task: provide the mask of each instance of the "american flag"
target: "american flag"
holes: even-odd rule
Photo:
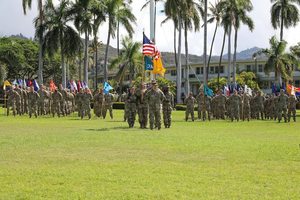
[[[156,52],[156,48],[154,43],[145,36],[145,34],[143,34],[143,55],[150,56],[155,56]]]

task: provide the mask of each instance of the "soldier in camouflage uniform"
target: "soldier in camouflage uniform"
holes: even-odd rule
[[[252,96],[250,100],[250,107],[251,119],[255,119],[256,117],[256,112],[257,108],[256,110],[256,104],[255,99],[256,95],[255,91],[253,91]]]
[[[83,119],[83,117],[87,115],[90,120],[91,118],[91,102],[93,99],[93,95],[92,95],[90,90],[87,88],[86,88],[84,93],[81,99],[82,100],[81,115],[81,119]]]
[[[241,108],[243,122],[246,118],[248,122],[249,120],[250,122],[251,114],[250,105],[251,97],[246,93],[244,93],[242,99],[242,106]]]
[[[227,99],[228,98],[224,95],[223,95],[221,90],[219,90],[216,97],[215,96],[215,100],[216,106],[215,104],[216,114],[216,119],[225,119],[225,113],[226,109],[225,107]]]
[[[28,98],[29,114],[30,119],[32,116],[33,113],[37,119],[37,107],[38,101],[40,97],[38,93],[34,91],[34,89],[32,85],[30,88],[30,92],[28,94]]]
[[[163,93],[158,87],[156,81],[152,81],[152,86],[150,90],[146,93],[145,99],[149,106],[149,113],[150,125],[150,129],[153,130],[154,128],[154,124],[159,131],[161,128],[161,109],[162,103],[165,99],[165,97]]]
[[[203,91],[200,91],[200,92],[196,99],[198,103],[198,120],[199,118],[200,120],[202,115],[202,120],[205,121],[207,117],[210,122],[211,116],[210,118],[211,108],[211,97],[205,95]]]
[[[148,105],[145,99],[146,91],[147,93],[146,86],[144,83],[142,83],[139,89],[136,91],[137,101],[138,116],[139,120],[140,128],[145,129],[147,127],[148,117]]]
[[[63,98],[61,93],[56,89],[55,90],[52,94],[52,96],[51,101],[52,99],[51,111],[54,118],[56,113],[59,118],[61,113],[60,103],[62,102],[62,98]]]
[[[15,116],[17,113],[17,109],[16,111],[17,106],[15,105],[20,104],[21,98],[19,94],[16,90],[12,89],[7,93],[8,98],[7,96],[7,116],[9,116],[9,111],[11,106],[12,107],[13,115]]]
[[[255,108],[256,108],[255,113],[256,120],[257,118],[259,121],[260,117],[263,121],[264,119],[264,103],[265,99],[262,95],[262,93],[260,90],[255,98],[255,100],[254,100],[256,105]]]
[[[235,118],[238,122],[239,121],[240,111],[240,105],[241,97],[239,96],[237,91],[235,90],[233,95],[230,96],[228,100],[229,104],[230,116],[232,122]]]
[[[164,95],[165,95],[165,99],[164,99],[162,104],[163,112],[163,116],[164,124],[165,128],[170,128],[171,124],[172,114],[172,109],[174,106],[174,98],[173,94],[169,91],[169,86],[166,86],[163,91]]]
[[[127,93],[124,92],[121,97],[121,101],[124,102],[124,116],[123,114],[124,118],[124,122],[126,122],[128,117],[128,111],[127,104],[128,104],[126,100],[127,96],[128,96],[129,90],[127,90]]]
[[[61,83],[60,85],[60,89],[59,91],[62,95],[62,100],[61,98],[60,106],[61,112],[63,116],[67,115],[68,111],[67,108],[68,110],[67,103],[67,92],[63,87]]]
[[[135,88],[133,87],[131,88],[130,88],[129,92],[126,98],[127,107],[128,111],[127,120],[129,127],[129,128],[133,128],[134,126],[135,121],[136,117],[137,105],[137,96],[135,94]]]
[[[77,109],[78,113],[78,117],[81,117],[82,103],[83,94],[84,92],[82,88],[78,90],[80,91],[75,95],[75,102]]]
[[[110,118],[113,119],[113,110],[112,106],[113,102],[113,95],[110,93],[108,93],[104,95],[104,101],[103,114],[102,112],[103,116],[103,120],[104,119],[106,118],[107,110],[109,110]]]
[[[44,115],[46,114],[45,103],[48,98],[48,95],[43,85],[41,85],[41,89],[38,92],[38,93],[40,97],[38,103],[38,114],[40,115]]]
[[[284,121],[287,122],[287,109],[288,101],[288,97],[284,92],[284,90],[282,90],[281,89],[280,94],[278,97],[278,122],[280,123],[282,118],[282,114],[284,117]]]
[[[279,96],[277,95],[275,95],[274,100],[274,120],[276,121],[278,117],[279,113]]]
[[[295,96],[294,95],[290,95],[288,101],[288,121],[289,123],[292,115],[293,117],[293,121],[296,122],[296,108],[297,100]]]
[[[188,97],[184,100],[184,102],[186,105],[185,120],[188,121],[189,114],[190,116],[191,114],[191,118],[193,122],[194,120],[194,108],[196,100],[193,96],[193,94],[194,93],[190,92]]]
[[[104,89],[100,88],[98,93],[94,96],[94,114],[98,117],[102,117],[103,104],[104,98],[103,90]]]

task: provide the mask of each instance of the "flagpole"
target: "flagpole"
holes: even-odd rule
[[[154,5],[155,1],[154,3],[155,0],[150,0],[150,41],[151,39],[154,43],[155,45],[155,26],[154,28],[155,24],[154,20],[155,10]],[[150,72],[150,74],[151,80],[155,79],[154,75]]]

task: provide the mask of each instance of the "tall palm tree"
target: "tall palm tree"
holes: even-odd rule
[[[207,64],[207,71],[209,70],[210,64],[212,53],[213,48],[216,35],[218,28],[220,25],[222,17],[222,8],[220,6],[220,2],[219,0],[215,2],[215,4],[210,3],[210,5],[209,9],[210,13],[208,15],[209,18],[207,22],[210,23],[214,23],[215,21],[215,27],[213,36],[210,49],[210,52]],[[208,78],[208,72],[207,74],[207,80]]]
[[[89,67],[88,60],[88,49],[89,43],[88,45],[89,39],[90,34],[91,36],[92,30],[92,24],[93,16],[91,12],[90,12],[92,0],[75,0],[75,1],[72,5],[69,13],[73,16],[74,22],[74,24],[79,33],[83,33],[85,37],[84,54],[84,80],[87,84],[88,80],[88,65]]]
[[[200,17],[198,8],[201,7],[192,0],[188,0],[183,3],[182,4],[182,10],[184,10],[183,15],[184,36],[185,38],[185,62],[186,66],[185,75],[186,76],[185,81],[185,91],[187,96],[190,91],[189,78],[189,63],[188,44],[188,31],[192,30],[193,28],[196,32],[197,31],[200,29]]]
[[[99,26],[100,26],[102,22],[104,22],[106,18],[105,17],[104,9],[105,9],[103,2],[101,2],[94,0],[91,5],[91,10],[90,10],[93,16],[93,22],[92,27],[94,38],[93,45],[95,49],[95,88],[98,89],[98,49],[101,45],[101,44],[98,40],[97,34],[99,30]]]
[[[70,23],[72,19],[68,13],[69,13],[70,4],[68,0],[62,0],[57,7],[50,5],[45,10],[45,14],[43,26],[46,31],[44,38],[43,49],[51,56],[56,52],[60,51],[61,56],[62,78],[62,83],[63,87],[66,87],[66,74],[65,61],[65,57],[75,56],[78,52],[82,45],[81,39],[78,33],[71,27]]]
[[[181,53],[181,47],[182,31],[183,21],[182,17],[181,2],[183,1],[177,0],[167,0],[165,3],[165,8],[164,8],[166,16],[174,21],[174,28],[175,26],[178,30],[178,42],[177,61],[177,71],[176,86],[177,90],[176,91],[176,95],[177,103],[181,103],[181,90],[182,76],[182,72]],[[176,29],[173,30],[176,31]]]
[[[116,76],[116,79],[121,83],[127,73],[129,74],[129,80],[131,85],[133,79],[138,75],[142,75],[143,73],[143,61],[141,51],[141,44],[137,42],[133,42],[131,38],[127,37],[126,37],[124,38],[123,38],[121,43],[123,47],[123,48],[119,57],[115,59],[111,62],[111,68],[119,67],[119,70]]]
[[[38,80],[39,84],[43,84],[43,51],[42,47],[43,41],[43,36],[44,32],[45,31],[41,30],[39,35],[37,35],[39,42],[39,56],[38,63],[39,61],[38,76]],[[38,1],[39,19],[39,25],[42,25],[43,23],[44,18],[43,15],[44,10],[43,9],[43,0],[38,0],[37,3]],[[31,9],[32,4],[32,0],[22,0],[23,10],[23,11],[25,15],[28,8]],[[52,4],[52,0],[47,0],[49,1],[47,2]]]
[[[203,64],[204,70],[204,75],[203,73],[204,79],[204,84],[207,84],[208,78],[207,79],[208,75],[208,71],[209,72],[207,68],[207,22],[208,8],[207,10],[208,4],[208,0],[204,0],[204,43],[203,58],[204,66]]]
[[[234,38],[234,45],[233,64],[233,81],[235,84],[236,80],[236,57],[237,51],[238,35],[238,31],[241,25],[241,24],[245,24],[250,30],[251,31],[253,31],[254,27],[254,23],[251,18],[247,15],[247,12],[251,11],[253,8],[251,1],[252,0],[245,0],[241,1],[235,1],[233,7],[234,5],[234,18],[233,25],[235,33]]]
[[[132,35],[134,31],[131,23],[135,23],[136,19],[131,10],[127,5],[123,3],[123,0],[105,0],[104,5],[105,3],[105,9],[106,15],[108,19],[108,34],[106,48],[104,62],[104,81],[108,81],[108,67],[107,69],[108,63],[108,50],[110,42],[110,38],[113,37],[114,39],[117,26],[118,22],[124,26],[130,37],[132,37]]]
[[[263,54],[267,56],[268,58],[267,62],[264,69],[266,73],[273,72],[275,72],[275,81],[277,81],[281,86],[282,84],[282,78],[283,78],[288,81],[288,80],[292,80],[292,72],[295,66],[299,68],[299,62],[294,54],[286,52],[287,42],[285,41],[278,41],[274,35],[270,40],[270,48],[268,49],[263,49],[256,53],[259,55]]]
[[[280,39],[282,42],[283,38],[283,31],[284,27],[287,28],[296,26],[299,21],[299,11],[296,5],[294,4],[296,4],[300,5],[300,0],[270,0],[273,4],[271,8],[271,22],[274,29],[276,29],[280,27]]]

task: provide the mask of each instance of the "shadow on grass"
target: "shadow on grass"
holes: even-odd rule
[[[126,131],[130,130],[134,130],[132,129],[127,128],[129,127],[113,127],[111,128],[107,128],[93,129],[85,129],[88,131],[102,132],[106,132],[116,130],[128,130]]]

